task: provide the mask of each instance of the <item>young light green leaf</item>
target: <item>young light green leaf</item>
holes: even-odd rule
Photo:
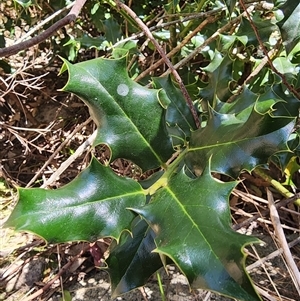
[[[269,157],[278,151],[289,150],[286,144],[294,126],[294,118],[282,117],[273,118],[268,114],[261,115],[253,109],[249,117],[247,108],[238,115],[232,114],[221,114],[211,110],[210,118],[206,127],[192,132],[189,150],[186,160],[188,166],[197,174],[201,174],[206,167],[210,157],[212,157],[211,168],[213,171],[229,175],[236,178],[242,170],[246,170],[250,171],[258,165],[267,163]]]
[[[159,90],[149,89],[138,84],[130,79],[126,71],[126,58],[116,59],[109,59],[100,58],[72,65],[65,60],[61,71],[68,69],[69,73],[69,80],[63,90],[77,94],[88,106],[91,114],[99,129],[96,138],[95,144],[107,144],[112,150],[112,160],[118,158],[124,158],[132,161],[143,169],[149,169],[158,167],[164,164],[169,158],[173,152],[171,139],[168,135],[166,128],[164,114],[164,110],[160,105],[158,100],[159,96]]]
[[[108,167],[103,166],[94,158],[90,165],[76,178],[68,184],[63,187],[56,190],[49,190],[37,188],[27,189],[19,189],[19,201],[13,211],[5,225],[8,227],[13,227],[17,230],[29,231],[35,233],[50,242],[62,242],[82,240],[93,241],[101,237],[111,236],[118,240],[124,228],[130,230],[132,220],[135,218],[134,213],[126,208],[133,206],[145,204],[145,196],[141,187],[137,182],[131,179],[119,177]]]
[[[228,202],[229,195],[237,182],[222,183],[212,178],[208,167],[201,177],[194,179],[187,177],[183,170],[169,181],[168,185],[160,189],[153,197],[150,203],[143,207],[133,209],[146,219],[157,236],[155,240],[157,247],[155,251],[169,257],[187,277],[192,288],[200,288],[209,290],[244,301],[255,301],[260,300],[254,289],[244,268],[245,255],[241,250],[245,244],[259,241],[257,239],[239,234],[233,231],[230,226],[230,212]]]

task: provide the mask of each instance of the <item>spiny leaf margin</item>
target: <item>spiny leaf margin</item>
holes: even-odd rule
[[[118,240],[122,232],[127,229],[129,232],[131,228],[131,222],[135,218],[135,214],[126,208],[134,204],[139,205],[145,204],[145,197],[144,192],[139,183],[131,179],[118,176],[108,167],[103,165],[93,158],[89,166],[72,181],[68,184],[55,190],[50,190],[38,188],[33,188],[27,189],[19,188],[19,200],[11,215],[5,224],[6,227],[12,227],[19,231],[27,231],[35,233],[51,243],[65,242],[82,240],[87,241],[94,241],[102,237],[112,237]]]
[[[199,288],[211,290],[233,298],[248,301],[261,300],[255,291],[250,279],[244,269],[245,263],[245,254],[240,250],[247,244],[258,242],[257,238],[242,235],[233,231],[230,226],[231,222],[228,201],[230,193],[238,182],[221,183],[211,176],[209,167],[198,179],[192,179],[186,175],[183,168],[176,176],[171,178],[167,186],[160,189],[152,198],[149,204],[139,208],[131,208],[146,220],[156,234],[155,240],[157,247],[154,251],[169,257],[187,277],[192,288]]]
[[[98,127],[97,136],[93,145],[106,144],[111,150],[111,160],[122,158],[132,161],[144,170],[165,166],[165,163],[174,152],[171,139],[167,132],[165,121],[165,111],[161,104],[165,101],[165,94],[161,95],[161,91],[157,89],[149,89],[140,85],[129,78],[126,68],[126,56],[118,59],[109,59],[99,58],[75,64],[73,65],[63,58],[64,64],[62,67],[61,72],[68,70],[69,75],[69,79],[63,90],[74,93],[82,99],[89,108],[90,113]]]

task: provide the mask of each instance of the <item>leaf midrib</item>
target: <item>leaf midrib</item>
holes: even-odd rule
[[[167,186],[166,188],[168,192],[171,196],[176,202],[181,209],[185,216],[187,216],[190,221],[191,221],[192,225],[190,232],[186,235],[186,239],[189,236],[193,229],[194,228],[195,228],[199,231],[198,232],[203,239],[209,247],[211,251],[211,253],[213,253],[216,259],[217,259],[221,262],[220,258],[217,255],[213,250],[212,246],[211,245],[205,237],[201,231],[199,227],[195,222],[194,220],[189,214],[185,208],[181,203],[180,201],[171,189]]]
[[[132,121],[132,120],[120,105],[115,99],[109,92],[105,86],[89,72],[85,69],[83,67],[77,66],[77,67],[81,69],[85,72],[89,74],[94,80],[100,84],[107,93],[112,100],[116,103],[119,108],[124,114],[127,119],[139,135],[141,138],[145,143],[157,159],[161,166],[164,163],[155,151],[150,144],[142,134],[138,128]],[[104,112],[106,112],[105,109]],[[128,80],[128,77],[127,78]],[[107,114],[106,115],[107,117]]]

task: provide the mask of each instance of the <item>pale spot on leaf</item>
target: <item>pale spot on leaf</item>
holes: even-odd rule
[[[125,96],[127,95],[129,91],[129,87],[125,84],[119,84],[117,88],[117,93],[121,96]]]

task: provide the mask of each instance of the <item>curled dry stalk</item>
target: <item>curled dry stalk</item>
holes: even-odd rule
[[[25,93],[27,89],[42,90],[43,81],[41,79],[47,75],[47,73],[39,76],[33,76],[26,71],[33,67],[33,63],[28,65],[26,62],[22,66],[17,69],[13,74],[8,77],[4,79],[4,78],[0,77],[0,102],[6,103],[15,103],[18,108],[20,112],[23,112],[27,123],[29,121],[33,127],[38,127],[38,124],[32,114],[23,103],[21,99],[27,98],[27,94]],[[22,93],[18,92],[18,88],[21,88]],[[7,102],[8,98],[11,101]]]
[[[92,135],[82,144],[77,149],[74,154],[61,164],[59,168],[55,171],[47,181],[46,180],[42,186],[41,184],[41,188],[44,188],[50,185],[57,180],[60,175],[69,167],[71,163],[75,161],[75,159],[79,157],[85,151],[91,147],[96,137],[97,133],[97,131],[94,131]],[[45,168],[44,165],[43,168]]]
[[[75,128],[71,134],[66,137],[66,138],[53,153],[35,175],[29,182],[25,187],[29,187],[36,181],[43,171],[57,155],[70,141],[74,135],[78,132],[85,126],[92,121],[92,118],[90,117],[83,123],[79,126]],[[52,183],[60,174],[56,173],[54,178],[53,176],[50,182],[50,178],[47,182],[47,185],[51,185]],[[76,152],[71,156],[73,161],[70,164],[79,156],[77,152]],[[87,143],[83,143],[84,147],[83,151],[82,152],[89,146]],[[61,173],[64,171],[62,169]],[[46,184],[43,185],[46,186]]]

